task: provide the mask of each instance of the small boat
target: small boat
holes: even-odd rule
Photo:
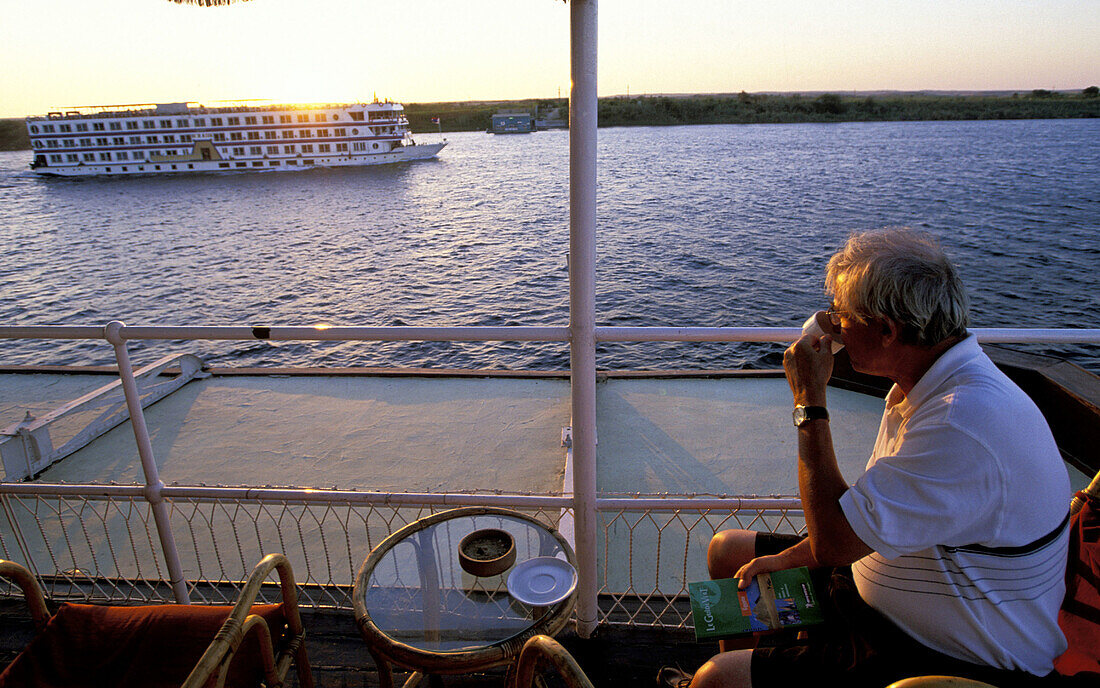
[[[390,102],[344,104],[277,105],[250,101],[210,107],[190,102],[79,107],[26,118],[34,159],[30,166],[36,174],[60,176],[130,175],[200,172],[298,170],[314,167],[356,166],[395,163],[433,158],[447,143],[418,144],[413,140],[402,104]]]

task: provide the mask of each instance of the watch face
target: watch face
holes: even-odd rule
[[[806,420],[806,415],[805,408],[801,406],[796,406],[792,414],[793,420],[795,426],[801,426]]]

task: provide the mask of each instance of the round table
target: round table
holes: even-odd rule
[[[430,515],[395,532],[375,547],[358,571],[353,588],[354,611],[359,629],[378,668],[382,688],[393,688],[391,662],[414,672],[405,686],[416,685],[424,675],[467,673],[502,665],[516,657],[528,638],[538,634],[554,635],[564,627],[575,605],[575,591],[559,602],[545,607],[531,607],[510,597],[505,584],[514,565],[497,576],[478,577],[464,571],[459,562],[458,547],[461,540],[475,530],[500,529],[512,535],[516,552],[515,566],[533,557],[548,556],[563,559],[576,568],[575,556],[570,546],[555,529],[523,513],[497,507],[464,507]]]

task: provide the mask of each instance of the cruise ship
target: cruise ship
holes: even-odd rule
[[[434,157],[447,143],[415,144],[402,105],[393,101],[334,105],[274,105],[252,101],[209,107],[190,102],[79,107],[26,118],[34,156],[31,167],[36,174],[62,176],[121,175],[202,172],[296,170],[318,166],[327,167],[397,163]]]

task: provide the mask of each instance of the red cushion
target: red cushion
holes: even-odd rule
[[[1071,520],[1070,550],[1066,581],[1067,593],[1058,617],[1059,624],[1066,636],[1069,646],[1066,652],[1055,661],[1055,671],[1064,676],[1093,676],[1100,681],[1100,500],[1078,493],[1085,501],[1085,505]]]
[[[195,666],[232,609],[228,606],[162,605],[132,607],[64,604],[50,620],[46,627],[0,676],[0,688],[30,686],[49,688],[74,688],[78,686],[99,686],[117,688],[164,688],[180,686]],[[258,642],[251,636],[239,648],[230,669],[226,686],[255,686],[264,678]],[[251,611],[264,617],[275,636],[275,648],[279,647],[285,622],[280,605],[255,605]]]

